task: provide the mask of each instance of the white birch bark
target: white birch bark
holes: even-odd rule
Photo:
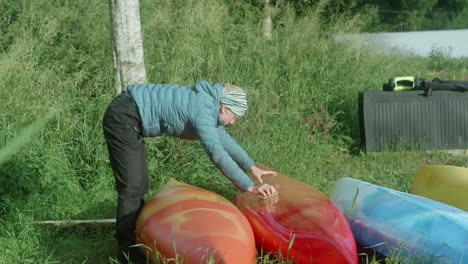
[[[146,74],[144,60],[143,45],[141,27],[139,5],[139,0],[109,0],[111,17],[113,57],[114,65],[114,75],[116,83],[116,88],[117,94],[126,89],[127,84],[146,83]]]
[[[262,31],[263,37],[267,39],[271,39],[272,35],[272,8],[270,2],[270,0],[265,0],[263,14],[262,27]]]

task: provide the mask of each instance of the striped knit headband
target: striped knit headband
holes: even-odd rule
[[[229,92],[222,94],[222,95],[220,99],[220,103],[228,108],[232,111],[235,115],[240,116],[244,115],[247,111],[247,102],[246,93],[244,92]]]

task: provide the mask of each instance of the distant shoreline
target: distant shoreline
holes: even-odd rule
[[[368,46],[368,45],[375,46],[376,51],[387,53],[394,51],[398,51],[403,54],[410,55],[414,55],[428,57],[433,50],[439,51],[448,56],[448,57],[457,58],[468,57],[468,29],[461,30],[447,30],[425,31],[403,32],[361,33],[363,34],[351,34],[335,35],[334,38],[339,41],[352,41],[357,47]]]

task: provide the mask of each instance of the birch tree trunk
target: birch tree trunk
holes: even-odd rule
[[[265,0],[263,14],[262,27],[262,31],[263,37],[267,39],[271,39],[272,35],[272,8],[270,2],[270,0]]]
[[[146,83],[146,74],[144,62],[143,44],[141,31],[141,27],[139,5],[139,0],[109,0],[111,17],[112,33],[112,41],[114,68],[114,75],[116,83],[116,92],[119,94],[126,89],[126,85],[137,83]]]

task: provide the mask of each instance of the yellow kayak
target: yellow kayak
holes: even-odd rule
[[[410,189],[410,193],[421,196],[457,207],[468,212],[468,168],[444,165],[424,165],[419,169],[414,178]]]

